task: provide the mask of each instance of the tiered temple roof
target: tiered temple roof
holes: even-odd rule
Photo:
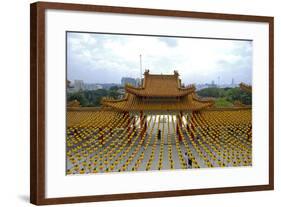
[[[252,93],[252,86],[250,85],[248,85],[244,83],[240,83],[239,85],[241,90],[246,91],[244,92]]]
[[[185,96],[195,91],[195,87],[194,85],[190,85],[187,87],[182,87],[180,82],[181,82],[179,78],[178,77],[179,75],[175,70],[174,75],[163,75],[149,74],[149,70],[144,73],[143,86],[141,87],[135,87],[130,85],[126,85],[125,90],[129,93],[133,94],[140,97],[180,97]]]
[[[144,77],[141,87],[134,87],[127,84],[125,88],[126,94],[124,98],[119,100],[115,100],[107,98],[102,99],[102,104],[105,106],[114,108],[123,111],[138,111],[142,110],[146,111],[169,110],[191,111],[195,110],[199,110],[210,107],[214,104],[214,101],[210,99],[204,100],[199,98],[195,93],[195,85],[190,85],[186,87],[182,87],[178,72],[175,70],[173,75],[169,75],[149,74],[149,70],[144,73]]]

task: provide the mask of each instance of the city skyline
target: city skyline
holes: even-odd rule
[[[139,81],[139,78],[125,77],[121,77],[121,80],[118,82],[113,83],[109,82],[101,83],[103,82],[86,82],[83,80],[76,80],[78,79],[70,80],[68,78],[68,81],[70,81],[70,84],[73,85],[75,81],[82,81],[84,85],[85,84],[92,84],[97,85],[102,84],[100,85],[105,84],[112,84],[121,85],[125,85],[123,84],[122,83],[122,79],[124,78],[128,79],[127,78],[131,79],[131,78],[135,80],[135,81]],[[218,83],[218,81],[212,80],[208,81],[210,82],[200,83],[195,83],[193,84],[202,85],[206,84],[215,85],[237,85],[242,82],[237,82],[233,79],[231,79],[230,82]],[[171,75],[170,73],[169,75]]]
[[[221,84],[230,84],[234,78],[235,83],[244,82],[248,84],[252,83],[252,41],[187,38],[163,37],[150,36],[118,35],[87,33],[79,33],[67,32],[67,79],[72,81],[75,80],[82,80],[86,83],[115,83],[119,84],[122,77],[140,78],[140,55],[142,55],[142,73],[148,68],[152,74],[172,74],[174,70],[178,71],[184,84],[202,84],[214,82]]]

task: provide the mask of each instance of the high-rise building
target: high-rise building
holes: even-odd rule
[[[133,78],[129,77],[122,77],[121,81],[121,85],[124,86],[127,84],[129,84],[133,86],[137,86],[137,80]]]
[[[84,90],[96,90],[104,88],[102,86],[98,84],[88,83],[84,83]]]
[[[81,91],[85,89],[85,86],[83,80],[74,80],[74,87],[76,91]]]

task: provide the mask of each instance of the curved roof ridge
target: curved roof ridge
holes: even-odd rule
[[[121,99],[115,99],[107,97],[103,97],[101,101],[102,105],[103,104],[107,102],[115,103],[125,101],[129,100],[128,99],[128,94],[126,93],[125,97]]]
[[[137,87],[132,85],[127,84],[125,85],[125,89],[131,88],[129,89],[141,90],[145,88],[141,87]]]
[[[179,87],[179,89],[184,91],[185,90],[195,90],[196,88],[194,84],[190,84],[184,87]]]
[[[209,97],[203,98],[199,97],[197,94],[193,93],[193,99],[199,102],[204,103],[209,103],[214,104],[214,98]]]
[[[214,102],[204,102],[199,100],[199,101],[192,96],[190,100],[187,96],[183,98],[180,102],[178,101],[173,102],[173,103],[169,102],[165,102],[165,101],[160,103],[158,102],[150,102],[150,103],[144,100],[137,98],[137,96],[131,94],[127,94],[127,97],[126,95],[127,100],[123,99],[116,101],[112,100],[104,102],[103,103],[105,106],[114,108],[115,109],[123,111],[137,111],[141,110],[148,111],[153,110],[151,111],[166,110],[181,110],[185,111],[194,110],[200,110],[208,108],[212,106]]]

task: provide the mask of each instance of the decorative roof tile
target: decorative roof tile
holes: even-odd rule
[[[178,77],[180,76],[176,70],[173,75],[153,74],[149,74],[149,71],[145,71],[144,76],[143,83],[141,87],[135,87],[130,85],[126,85],[125,89],[127,93],[129,93],[142,97],[181,97],[189,94],[195,91],[195,87],[194,85],[190,85],[186,87],[182,87],[181,85],[181,81]]]

